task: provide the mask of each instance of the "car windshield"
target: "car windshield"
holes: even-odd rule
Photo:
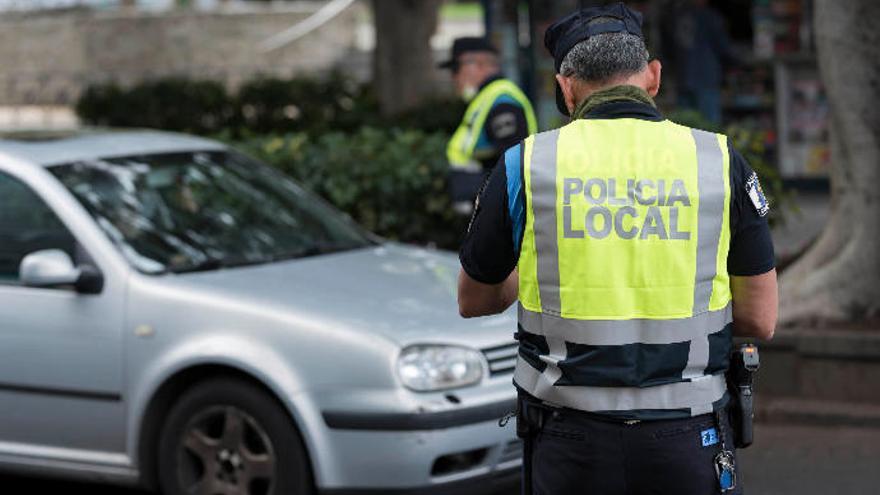
[[[135,268],[149,274],[196,271],[269,262],[358,248],[372,244],[369,235],[340,213],[274,169],[235,152],[213,151],[150,155],[83,161],[54,166],[49,169],[89,212]]]

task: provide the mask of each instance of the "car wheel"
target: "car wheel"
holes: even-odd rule
[[[160,438],[158,455],[159,479],[164,495],[305,495],[312,493],[309,465],[303,443],[291,419],[273,397],[246,381],[235,379],[218,379],[198,385],[186,392],[172,408],[165,422]]]

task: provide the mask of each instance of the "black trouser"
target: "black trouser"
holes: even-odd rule
[[[704,447],[700,432],[717,426],[715,416],[710,414],[679,420],[646,421],[630,424],[597,418],[592,415],[564,409],[545,414],[543,428],[534,434],[532,444],[532,494],[540,495],[718,495],[720,491],[714,467],[714,459],[721,449],[721,442]],[[733,435],[725,414],[723,416],[726,447],[733,450]],[[742,479],[737,465],[737,488],[724,494],[742,495]]]

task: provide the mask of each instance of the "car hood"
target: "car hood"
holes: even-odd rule
[[[361,331],[378,333],[402,345],[417,343],[439,343],[460,344],[475,347],[488,347],[510,342],[516,329],[516,318],[513,309],[496,316],[466,320],[459,316],[457,302],[457,280],[459,265],[457,257],[449,252],[391,244],[276,263],[167,276],[165,282],[185,289],[249,304],[270,306],[275,310],[316,317]]]

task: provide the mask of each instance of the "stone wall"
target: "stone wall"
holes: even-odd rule
[[[171,75],[218,79],[232,86],[258,73],[285,75],[326,71],[341,65],[354,54],[358,22],[364,11],[364,5],[357,3],[314,31],[284,47],[268,52],[260,48],[261,42],[310,16],[324,2],[291,2],[291,5],[256,5],[245,10],[200,11],[181,9],[158,13],[122,10],[107,12],[76,10],[46,14],[7,14],[0,17],[0,104],[68,104],[74,102],[82,89],[90,82],[112,80],[127,84],[144,78]]]
[[[813,329],[779,329],[772,341],[759,343],[761,368],[756,377],[757,392],[755,401],[758,419],[766,421],[856,425],[880,427],[880,334],[875,330]]]

